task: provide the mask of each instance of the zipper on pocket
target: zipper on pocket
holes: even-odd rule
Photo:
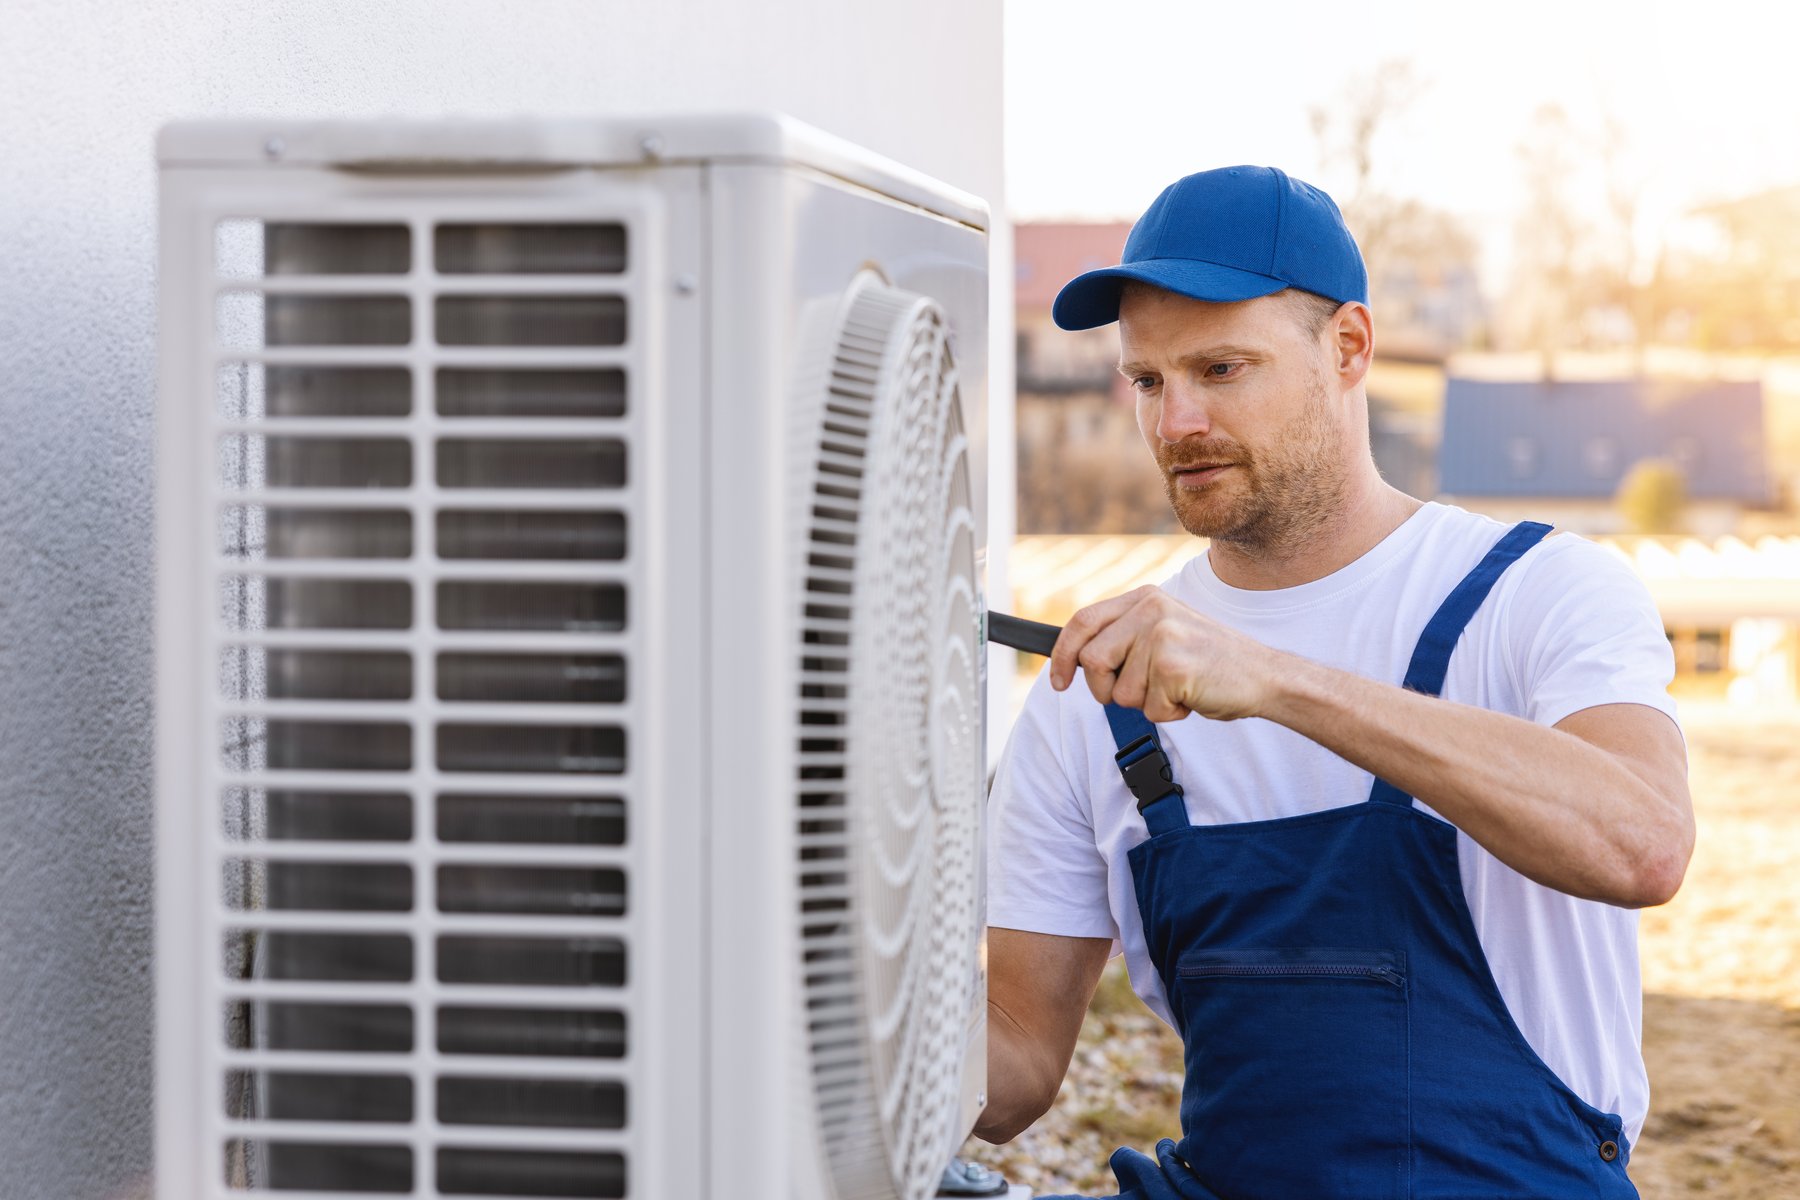
[[[1396,987],[1404,987],[1405,978],[1401,973],[1389,966],[1364,964],[1291,963],[1207,963],[1179,966],[1178,977],[1185,978],[1222,976],[1237,977],[1345,977],[1374,979]]]

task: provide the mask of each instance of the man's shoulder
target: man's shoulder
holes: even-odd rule
[[[1522,594],[1542,594],[1546,599],[1583,594],[1590,597],[1612,593],[1645,594],[1644,584],[1625,556],[1614,548],[1572,531],[1555,529],[1518,562],[1510,591]]]
[[[1501,577],[1502,591],[1560,585],[1573,580],[1599,575],[1615,582],[1633,578],[1628,564],[1617,552],[1574,531],[1552,526],[1548,534],[1519,558]],[[1452,505],[1434,504],[1435,520],[1432,528],[1415,553],[1431,569],[1443,570],[1454,564],[1464,572],[1479,562],[1516,525]]]
[[[1669,654],[1661,617],[1646,583],[1619,550],[1572,531],[1554,530],[1505,571],[1472,621],[1471,653],[1479,647],[1485,661],[1502,666],[1520,703],[1533,707],[1534,719],[1550,725],[1576,707],[1614,697],[1665,708],[1663,665]],[[1559,690],[1575,689],[1558,700]]]
[[[1501,540],[1513,526],[1490,516],[1441,501],[1425,503],[1417,517],[1427,526],[1415,552],[1422,554],[1431,554],[1441,558],[1456,557],[1442,553],[1449,547],[1457,547],[1465,557],[1472,555],[1476,561]]]
[[[1489,663],[1503,662],[1514,680],[1529,676],[1529,663],[1547,647],[1566,655],[1626,637],[1644,645],[1660,644],[1661,622],[1645,583],[1619,551],[1573,531],[1555,528],[1505,568],[1471,618],[1462,660],[1476,654]],[[1435,608],[1512,528],[1512,524],[1451,506],[1444,507],[1430,536],[1421,540],[1405,591]]]

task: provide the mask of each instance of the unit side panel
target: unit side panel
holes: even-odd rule
[[[970,471],[977,612],[985,610],[988,431],[988,240],[985,231],[892,201],[840,179],[800,169],[783,176],[786,204],[798,231],[790,297],[774,311],[795,315],[841,291],[856,272],[871,267],[895,287],[930,298],[946,315],[950,353],[957,366],[957,382]],[[985,932],[971,968],[976,977],[963,1054],[964,1095],[950,1143],[960,1143],[986,1103]],[[978,925],[985,931],[985,854],[978,825],[975,843],[958,856],[977,875],[974,890],[980,910]],[[977,657],[978,692],[985,700],[985,654]],[[987,715],[982,704],[976,744],[985,744]]]
[[[707,301],[712,314],[709,471],[712,566],[708,705],[712,728],[710,969],[733,982],[733,1002],[709,1013],[707,1069],[711,1134],[705,1146],[711,1180],[769,1180],[752,1195],[801,1200],[832,1197],[822,1122],[839,1121],[843,1113],[821,1112],[808,1064],[799,939],[805,849],[796,805],[811,771],[797,712],[801,681],[799,581],[807,564],[805,533],[819,448],[818,397],[830,368],[831,343],[853,282],[871,270],[885,282],[932,299],[945,312],[959,376],[970,463],[986,462],[987,248],[984,233],[808,169],[734,163],[709,170],[712,267]],[[986,1062],[980,1011],[972,1014],[964,1074],[972,1083],[958,1124],[972,1124]],[[983,471],[972,475],[977,565],[986,521]],[[744,1195],[740,1190],[702,1193],[722,1197]]]
[[[581,1194],[628,1197],[669,1195],[652,1134],[695,1098],[697,1065],[668,1027],[670,986],[693,986],[694,904],[666,905],[670,855],[695,823],[693,768],[669,751],[671,697],[698,668],[691,650],[669,651],[685,613],[661,599],[698,569],[695,506],[668,502],[669,392],[691,406],[695,318],[665,311],[672,241],[697,239],[693,171],[675,201],[650,176],[572,171],[430,176],[277,169],[165,171],[162,395],[159,406],[159,1192],[172,1200],[276,1189],[295,1195]]]
[[[988,238],[985,231],[888,200],[835,178],[807,170],[786,173],[785,187],[797,226],[806,232],[799,242],[792,275],[793,303],[785,311],[793,314],[816,297],[840,293],[860,267],[873,267],[892,285],[930,298],[943,309],[949,324],[950,350],[957,364],[964,426],[972,464],[987,463],[988,357]],[[987,482],[985,469],[978,466],[972,473],[979,556],[986,553]]]

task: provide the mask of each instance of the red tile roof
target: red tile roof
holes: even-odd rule
[[[1089,224],[1054,223],[1021,223],[1014,226],[1015,304],[1019,310],[1048,310],[1061,287],[1078,273],[1119,263],[1130,225],[1125,223]]]

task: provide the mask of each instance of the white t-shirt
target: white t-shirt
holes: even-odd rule
[[[1165,1022],[1171,1018],[1160,980],[1150,962],[1126,856],[1147,834],[1114,762],[1115,747],[1101,708],[1079,679],[1061,694],[1050,688],[1046,671],[1033,686],[997,769],[988,806],[989,921],[993,926],[1066,936],[1115,938],[1138,994]],[[1525,718],[1547,727],[1594,705],[1631,701],[1676,716],[1667,690],[1674,662],[1660,619],[1644,586],[1621,557],[1581,537],[1558,533],[1509,566],[1468,626],[1453,653],[1442,695],[1447,699]],[[1633,1143],[1647,1113],[1648,1085],[1640,1050],[1641,1004],[1636,911],[1566,895],[1533,883],[1459,833],[1460,875],[1482,946],[1512,1017],[1538,1055],[1588,1104],[1620,1115]],[[1363,557],[1324,578],[1282,590],[1235,589],[1219,580],[1203,552],[1161,586],[1197,611],[1285,651],[1398,686],[1422,628],[1451,589],[1491,548],[1508,526],[1456,507],[1429,502]],[[1252,822],[1334,808],[1368,799],[1373,776],[1299,734],[1262,718],[1220,723],[1194,716],[1158,727],[1194,824]]]

